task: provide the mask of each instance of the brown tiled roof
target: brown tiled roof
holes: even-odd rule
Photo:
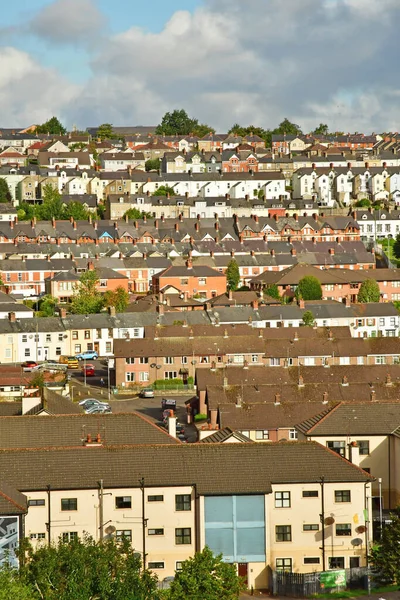
[[[388,435],[394,432],[400,425],[400,402],[390,403],[341,403],[333,409],[325,413],[321,413],[311,420],[305,420],[295,427],[306,435],[316,436],[323,435]]]
[[[251,440],[247,436],[243,435],[238,431],[235,431],[229,427],[225,427],[217,431],[199,441],[199,443],[207,443],[205,444],[214,443],[222,443],[226,442],[232,437],[239,441],[243,443],[251,443]]]
[[[270,402],[271,403],[253,404],[243,404],[239,407],[232,403],[219,405],[219,419],[221,427],[227,427],[234,430],[279,429],[293,428],[299,421],[327,411],[322,402],[290,403],[285,403],[277,404]]]
[[[117,414],[92,415],[88,414],[70,415],[51,415],[41,418],[34,416],[0,417],[0,448],[43,448],[56,446],[60,447],[79,446],[83,444],[89,433],[93,441],[99,433],[103,446],[120,446],[130,444],[138,444],[147,445],[151,444],[168,445],[181,444],[177,439],[171,437],[165,430],[158,427],[137,413],[115,413]]]
[[[21,415],[22,413],[22,402],[18,401],[18,402],[14,401],[12,402],[0,402],[0,417],[7,416],[12,416]]]
[[[14,515],[23,514],[27,512],[27,499],[24,495],[4,481],[0,479],[0,515]]]
[[[144,478],[146,487],[169,485],[196,485],[198,493],[211,495],[216,494],[269,493],[272,484],[287,483],[316,483],[323,475],[326,482],[364,482],[372,480],[365,472],[316,442],[282,442],[276,443],[218,444],[183,444],[160,446],[139,446],[96,448],[55,448],[44,450],[14,450],[0,451],[0,469],[5,480],[22,491],[44,490],[49,484],[54,489],[84,489],[97,488],[102,478],[105,488],[120,487],[139,487],[140,478]]]

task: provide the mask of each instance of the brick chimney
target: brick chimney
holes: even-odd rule
[[[351,298],[350,296],[346,296],[345,299],[345,305],[347,308],[351,307]]]
[[[387,373],[385,381],[385,385],[387,386],[391,386],[393,385],[392,380],[390,373]]]
[[[334,248],[329,248],[329,253],[330,255],[334,255],[335,253]]]
[[[298,381],[298,387],[304,387],[304,379],[302,375],[300,375]]]
[[[193,267],[193,262],[191,257],[190,256],[186,262],[186,266],[188,269],[192,269]]]
[[[9,312],[8,315],[9,321],[13,323],[16,322],[16,316],[15,312]]]
[[[67,310],[64,308],[60,308],[59,310],[60,318],[66,318],[67,314]]]
[[[375,402],[376,400],[376,392],[375,390],[371,390],[370,395],[370,401]]]
[[[342,378],[342,386],[347,386],[349,385],[347,376],[345,374]]]
[[[175,231],[178,232],[179,230],[179,223],[175,223]]]
[[[298,301],[298,305],[300,309],[305,309],[305,301],[301,298],[299,298]]]
[[[257,310],[259,306],[258,300],[252,300],[251,303],[251,307],[255,310]]]
[[[277,393],[275,395],[275,400],[274,404],[276,405],[280,405],[281,401],[281,394]]]
[[[328,393],[326,390],[323,394],[323,402],[325,405],[328,401]]]
[[[296,256],[297,253],[295,248],[292,248],[291,250],[291,254],[292,256]]]

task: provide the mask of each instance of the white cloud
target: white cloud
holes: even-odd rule
[[[375,131],[396,128],[400,86],[397,82],[397,25],[400,15],[400,3],[396,0],[248,0],[204,0],[203,5],[192,14],[186,11],[177,11],[160,33],[150,33],[134,26],[117,35],[104,37],[101,46],[91,48],[91,68],[93,74],[72,103],[59,94],[70,126],[73,122],[83,126],[104,122],[119,124],[157,124],[165,111],[183,107],[192,115],[222,131],[235,122],[274,127],[286,116],[308,130],[324,121],[333,129]],[[36,33],[52,42],[77,43],[98,35],[101,17],[91,0],[58,0],[42,11],[42,19],[34,19]],[[81,10],[63,10],[77,2]]]
[[[63,79],[60,74],[51,69],[46,69],[36,62],[26,53],[11,47],[0,47],[0,86],[1,126],[10,126],[23,127],[35,123],[43,122],[53,115],[62,116],[64,107],[72,103],[77,92],[77,88]]]
[[[83,45],[90,45],[97,35],[103,31],[106,25],[106,21],[103,15],[94,4],[92,0],[56,0],[55,2],[42,8],[33,18],[28,25],[29,31],[50,43],[56,45],[66,44]]]

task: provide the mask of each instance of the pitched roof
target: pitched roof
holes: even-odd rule
[[[5,515],[16,515],[23,514],[27,512],[27,500],[26,496],[15,489],[6,482],[0,479],[0,514]]]
[[[210,495],[217,494],[239,494],[270,493],[273,484],[288,483],[314,483],[323,475],[326,482],[370,482],[371,477],[360,469],[316,442],[281,442],[277,443],[215,444],[186,444],[114,447],[83,447],[24,450],[0,450],[0,468],[3,478],[21,491],[45,490],[49,484],[54,489],[84,489],[97,488],[99,480],[103,480],[105,488],[118,487],[139,487],[142,476],[147,487],[166,485],[196,485],[198,493]]]
[[[229,427],[225,427],[219,430],[204,438],[198,442],[207,444],[212,443],[225,443],[233,438],[237,441],[244,443],[252,442],[247,436],[246,436],[237,431],[235,431]]]

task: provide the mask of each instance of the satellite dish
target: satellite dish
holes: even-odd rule
[[[115,533],[116,529],[113,525],[109,525],[105,530],[105,532],[107,535],[111,535],[111,534]]]
[[[327,525],[332,525],[335,521],[336,520],[332,517],[328,517],[324,519],[324,524]]]
[[[366,526],[362,525],[361,525],[357,527],[356,527],[355,531],[360,534],[364,533],[367,529]]]
[[[352,540],[351,539],[351,544],[354,546],[358,546],[362,545],[363,541],[361,538],[356,538]]]

